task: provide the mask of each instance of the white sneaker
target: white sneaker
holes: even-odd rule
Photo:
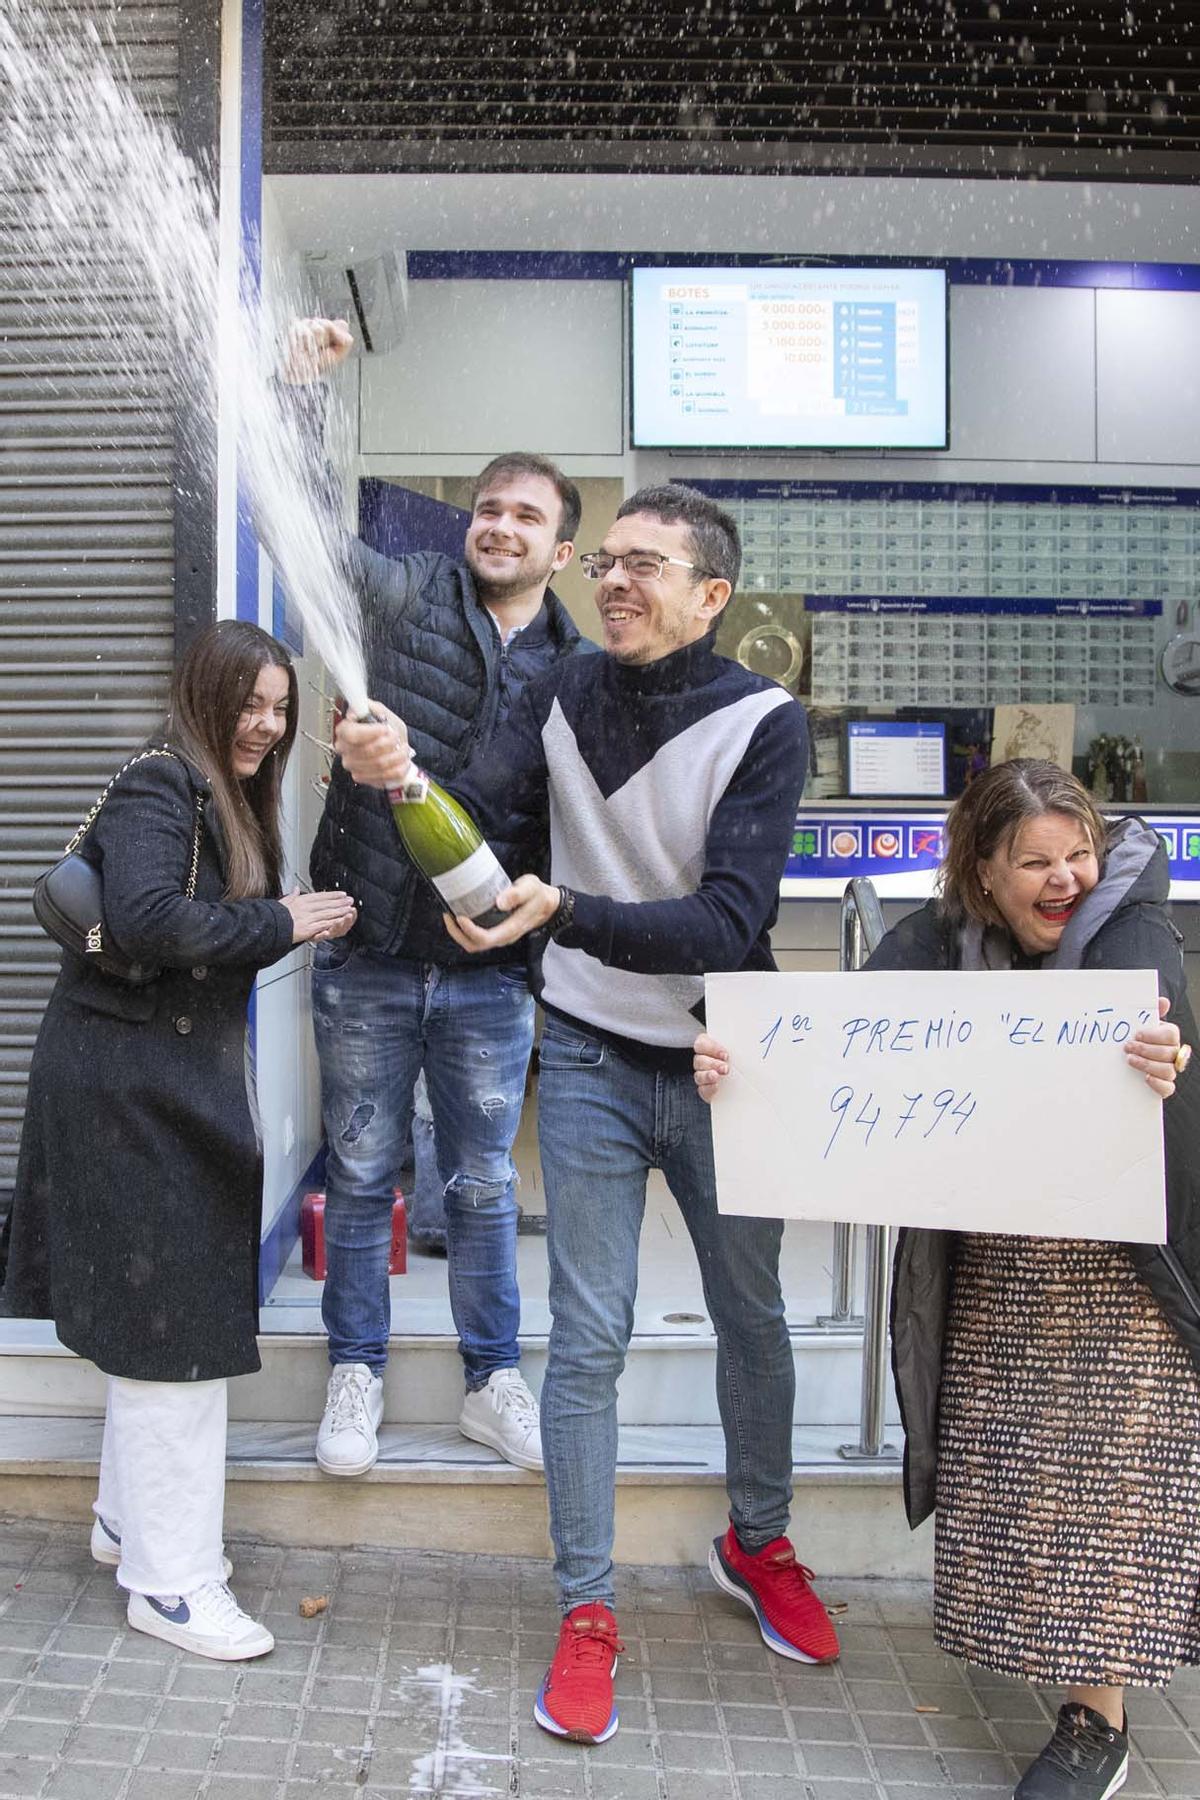
[[[383,1416],[384,1394],[382,1378],[362,1363],[336,1365],[329,1379],[326,1404],[316,1440],[316,1461],[325,1474],[341,1476],[355,1476],[365,1474],[375,1463],[378,1453],[377,1432]]]
[[[95,1515],[91,1533],[90,1549],[93,1560],[105,1566],[116,1568],[121,1560],[121,1536],[99,1515]],[[228,1555],[222,1554],[223,1578],[227,1582],[232,1574],[232,1564]]]
[[[235,1661],[263,1655],[275,1648],[273,1634],[242,1611],[228,1586],[214,1581],[186,1595],[152,1596],[130,1594],[127,1612],[129,1626],[197,1654],[221,1661]]]
[[[493,1371],[486,1386],[466,1394],[459,1419],[459,1428],[464,1436],[493,1448],[515,1466],[538,1471],[543,1469],[538,1402],[516,1368]]]

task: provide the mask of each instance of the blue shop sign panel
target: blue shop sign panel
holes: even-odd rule
[[[941,859],[945,814],[898,813],[893,816],[883,814],[821,815],[806,812],[797,817],[792,848],[785,871],[785,880],[821,878],[845,881],[857,876],[893,875],[910,871],[934,872]]]
[[[1066,599],[1029,596],[943,596],[858,594],[852,595],[804,594],[804,610],[814,613],[839,613],[857,615],[977,616],[984,615],[1067,618],[1126,619],[1148,619],[1162,616],[1162,601],[1119,598]]]
[[[784,873],[782,890],[785,898],[826,898],[839,893],[850,878],[869,876],[886,898],[923,898],[933,891],[933,876],[942,857],[945,812],[839,812],[805,809],[797,816],[791,852]],[[1154,816],[1148,820],[1163,839],[1169,858],[1173,899],[1200,900],[1200,816]]]

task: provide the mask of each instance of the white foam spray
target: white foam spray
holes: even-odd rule
[[[505,1795],[509,1792],[508,1773],[509,1756],[473,1750],[463,1733],[460,1714],[466,1694],[480,1691],[473,1676],[457,1674],[449,1664],[424,1665],[398,1684],[394,1692],[413,1704],[427,1704],[431,1699],[437,1707],[437,1730],[435,1748],[413,1759],[408,1786],[409,1795],[441,1800],[441,1796],[488,1797]]]
[[[253,507],[255,526],[306,629],[306,638],[355,712],[366,710],[366,682],[360,616],[349,578],[336,506],[294,392],[275,380],[280,346],[259,300],[259,284],[248,267],[240,271],[240,302],[222,319],[217,209],[210,184],[178,147],[166,111],[136,91],[128,54],[116,39],[119,11],[88,16],[68,10],[41,11],[18,0],[5,0],[0,13],[0,166],[6,174],[0,228],[19,242],[23,257],[38,266],[37,290],[8,334],[10,340],[70,339],[64,361],[64,386],[93,375],[97,429],[103,432],[106,406],[161,413],[163,377],[194,418],[216,417],[219,362],[228,358],[236,388],[239,423],[239,472]]]

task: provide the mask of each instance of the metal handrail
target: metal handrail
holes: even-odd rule
[[[840,1455],[851,1460],[892,1460],[898,1452],[885,1442],[885,1425],[889,1282],[892,1233],[888,1227],[868,1226],[866,1230],[863,1345],[859,1443],[840,1446]],[[882,910],[872,882],[866,878],[853,878],[846,884],[841,903],[839,938],[839,965],[842,972],[859,970],[884,936],[885,926]],[[835,1227],[833,1308],[843,1305],[848,1319],[854,1256],[853,1226],[838,1223]]]
[[[841,972],[857,971],[873,952],[885,934],[886,927],[878,897],[870,879],[861,877],[848,880],[841,902],[839,934]]]

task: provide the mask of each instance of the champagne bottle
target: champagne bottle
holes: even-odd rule
[[[493,905],[497,894],[510,885],[509,878],[467,811],[429,776],[416,771],[402,789],[387,790],[398,834],[415,866],[430,881],[449,912],[470,918],[485,929],[503,922],[507,915]]]

